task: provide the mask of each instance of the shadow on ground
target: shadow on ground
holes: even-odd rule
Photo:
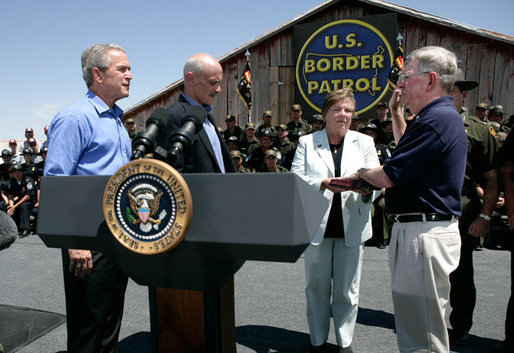
[[[151,353],[151,336],[150,332],[138,332],[127,337],[120,341],[118,347],[118,353]],[[68,353],[65,351],[59,351],[58,353]]]
[[[284,353],[306,352],[309,342],[309,335],[305,333],[275,327],[258,325],[236,326],[236,340],[238,344],[248,347],[258,353],[267,353],[271,352]]]
[[[275,327],[255,325],[249,325],[245,326],[240,326],[236,328],[236,340],[238,344],[243,345],[253,350],[258,353],[267,353],[271,352],[284,353],[306,352],[309,344],[309,335],[303,332],[293,331]],[[392,314],[382,311],[364,308],[359,308],[357,322],[362,325],[382,327],[388,329],[394,329],[394,317]],[[336,353],[338,349],[336,345],[329,345]]]
[[[377,310],[359,307],[357,319],[357,323],[368,326],[373,326],[380,327],[393,330],[395,328],[394,319],[394,315],[390,313],[381,310]]]
[[[465,345],[451,345],[451,351],[458,353],[491,353],[496,352],[492,347],[499,341],[494,339],[486,338],[470,334],[470,338]],[[451,328],[449,331],[450,336],[452,331]]]

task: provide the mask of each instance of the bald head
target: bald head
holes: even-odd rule
[[[210,55],[205,53],[198,53],[189,58],[184,65],[184,93],[198,103],[204,105],[213,105],[215,96],[221,91],[221,82],[223,73],[220,63]]]

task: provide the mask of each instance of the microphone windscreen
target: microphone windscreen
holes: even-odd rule
[[[204,124],[207,115],[206,111],[203,107],[198,105],[193,105],[195,106],[192,106],[187,109],[186,114],[182,122],[183,125],[186,121],[192,121],[196,124],[194,125],[200,126]]]
[[[8,214],[0,210],[0,250],[8,248],[17,238],[18,234],[17,227],[14,221]]]
[[[162,132],[166,127],[169,121],[170,117],[170,115],[167,110],[161,107],[159,107],[153,111],[149,117],[146,122],[146,127],[147,127],[152,124],[154,124],[158,126],[161,131]]]

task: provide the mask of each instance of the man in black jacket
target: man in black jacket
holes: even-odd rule
[[[181,173],[231,173],[237,171],[227,147],[216,126],[215,121],[210,112],[216,96],[221,90],[222,68],[218,61],[208,54],[198,53],[188,59],[184,67],[184,90],[176,101],[167,109],[171,116],[165,132],[159,141],[159,145],[169,151],[170,147],[169,138],[174,131],[180,128],[189,106],[201,105],[205,110],[206,118],[202,128],[194,137],[190,146],[185,148],[175,163],[169,163]],[[158,315],[163,319],[172,315],[175,329],[166,331],[167,336],[164,340],[171,340],[177,343],[174,347],[177,351],[191,351],[191,342],[204,341],[198,345],[206,342],[205,337],[215,331],[216,339],[231,337],[230,341],[235,345],[235,339],[234,316],[220,319],[221,315],[209,315],[210,310],[220,310],[216,303],[221,303],[233,307],[234,297],[234,283],[231,277],[222,288],[202,291],[160,288],[150,287],[150,301],[158,302],[160,307]],[[163,322],[155,317],[155,313],[151,311],[151,318],[152,324]],[[193,307],[200,307],[205,309],[192,313],[189,306],[183,303],[188,303]],[[219,330],[210,330],[204,335],[205,328],[220,327],[222,321],[225,325]],[[225,324],[231,321],[231,325]]]
[[[193,105],[199,105],[205,108],[207,117],[202,129],[195,135],[190,147],[186,148],[173,167],[184,173],[216,173],[235,172],[235,167],[225,144],[216,127],[215,121],[210,112],[216,96],[221,90],[222,68],[218,61],[208,54],[200,53],[192,56],[186,63],[184,67],[184,89],[177,101],[168,108],[171,118],[166,131],[159,144],[168,150],[170,146],[168,139],[172,132],[180,127],[189,107]]]

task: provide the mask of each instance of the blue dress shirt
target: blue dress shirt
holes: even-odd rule
[[[89,90],[84,98],[70,105],[57,114],[52,121],[48,133],[48,152],[45,164],[44,175],[112,175],[121,167],[130,161],[131,151],[131,141],[121,121],[123,111],[116,105],[111,109],[93,92]]]

